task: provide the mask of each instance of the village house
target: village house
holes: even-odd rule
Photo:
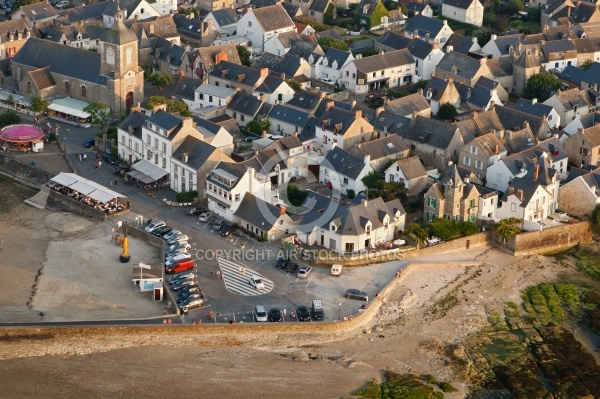
[[[545,118],[549,125],[551,129],[558,129],[560,125],[560,117],[557,111],[552,107],[548,105],[538,102],[537,99],[528,100],[521,97],[513,107],[527,114],[534,115],[541,118]]]
[[[502,87],[496,82],[481,75],[473,87],[463,84],[459,85],[457,88],[461,98],[461,108],[465,111],[486,111],[496,105],[503,105],[498,94],[498,87],[503,91]]]
[[[411,11],[416,15],[422,15],[426,17],[432,18],[433,16],[433,11],[429,4],[417,1],[412,1],[408,3],[405,3],[408,11],[411,12]]]
[[[264,148],[263,153],[269,156],[269,160],[274,164],[276,160],[280,160],[277,164],[273,166],[273,170],[269,170],[269,177],[273,186],[282,185],[288,183],[294,179],[303,176],[309,175],[308,166],[308,161],[307,150],[297,135],[292,135],[275,141]],[[265,162],[263,162],[261,167],[265,168]]]
[[[256,88],[261,85],[268,75],[268,68],[261,68],[260,70],[242,65],[232,63],[228,61],[221,61],[215,65],[213,70],[208,77],[208,83],[218,86],[222,86],[230,88],[239,88],[240,91],[244,93],[253,93]]]
[[[319,181],[328,186],[333,192],[333,198],[339,198],[339,193],[346,196],[350,192],[357,194],[365,191],[366,187],[362,181],[364,177],[373,171],[370,161],[370,156],[358,157],[338,147],[336,147],[329,152],[320,166],[319,175]]]
[[[271,133],[285,137],[303,133],[311,118],[310,113],[298,109],[284,104],[275,104],[269,113],[268,118],[271,123],[270,132]]]
[[[408,147],[398,135],[394,134],[390,134],[389,136],[377,139],[367,142],[361,142],[356,146],[349,150],[350,153],[360,158],[369,157],[370,163],[374,171],[380,174],[385,172],[385,167],[390,164],[390,162],[408,157],[410,151]]]
[[[415,60],[416,74],[419,81],[430,79],[435,72],[437,65],[444,56],[444,52],[441,50],[438,42],[430,43],[419,38],[415,38],[408,43],[406,47]]]
[[[327,9],[330,5],[333,5],[333,2],[330,0],[312,0],[308,9],[308,16],[313,20],[319,23],[324,23],[324,16]]]
[[[204,19],[204,22],[212,21],[212,24],[216,30],[220,34],[224,36],[230,36],[236,32],[237,24],[239,17],[237,13],[234,9],[230,8],[222,8],[217,10],[214,10],[208,13]]]
[[[560,187],[558,193],[558,206],[561,211],[567,213],[568,215],[580,218],[586,218],[600,202],[600,170],[596,169],[592,171],[572,167],[566,180]]]
[[[508,57],[512,57],[513,53],[518,47],[518,43],[525,44],[526,42],[525,35],[520,33],[518,34],[505,35],[499,36],[493,33],[490,39],[481,49],[481,54],[489,54],[493,58]]]
[[[284,207],[277,207],[270,203],[265,201],[251,193],[246,193],[241,202],[234,213],[232,222],[237,224],[244,229],[265,239],[269,242],[278,242],[293,231],[297,223],[288,216]]]
[[[423,96],[422,91],[407,96],[391,100],[384,100],[384,108],[386,111],[398,116],[402,116],[411,119],[418,115],[425,117],[431,117],[431,106]]]
[[[235,44],[224,44],[222,45],[214,45],[206,47],[202,47],[194,50],[188,51],[183,58],[180,70],[185,76],[199,79],[206,83],[209,75],[213,70],[216,65],[222,61],[226,61],[230,63],[242,65]]]
[[[547,71],[555,70],[559,72],[569,65],[577,66],[578,62],[578,57],[577,49],[571,40],[556,40],[555,41],[543,42],[541,45],[541,49],[545,59],[541,62],[541,66]]]
[[[445,0],[442,5],[442,16],[461,22],[481,27],[483,23],[484,6],[477,0]]]
[[[571,163],[582,168],[587,165],[598,166],[598,162],[600,158],[600,125],[596,125],[588,128],[579,128],[576,133],[566,139],[565,146],[569,159]]]
[[[142,127],[146,122],[149,116],[137,110],[133,110],[117,127],[118,155],[120,159],[127,161],[129,166],[140,160],[145,158],[145,154],[142,136]]]
[[[7,20],[3,22],[0,22],[0,59],[4,59],[12,57],[19,51],[30,37],[36,37],[34,29],[26,23],[25,19],[17,19],[15,20]]]
[[[459,35],[460,34],[453,33],[448,39],[442,48],[445,53],[452,51],[456,51],[462,54],[467,55],[479,55],[482,53],[482,49],[478,42],[476,37],[471,38]]]
[[[427,187],[428,181],[428,177],[427,172],[420,160],[417,156],[413,156],[401,159],[400,159],[393,163],[384,172],[386,182],[393,182],[402,183],[408,191],[408,196],[414,197],[421,193]]]
[[[473,87],[481,76],[490,76],[491,72],[486,63],[486,59],[482,58],[478,60],[460,53],[454,51],[450,51],[444,56],[436,67],[435,76],[442,79],[452,78],[455,83],[461,83]]]
[[[572,122],[565,126],[563,130],[566,134],[561,137],[561,141],[565,140],[570,136],[576,133],[580,128],[585,129],[590,128],[594,126],[600,122],[600,112],[596,111],[597,112],[592,112],[586,115],[581,116],[577,116]]]
[[[351,52],[345,52],[332,47],[326,51],[324,56],[314,53],[309,56],[308,61],[311,67],[311,77],[314,79],[321,80],[325,79],[330,80],[333,84],[337,84],[342,77],[342,69],[355,59]]]
[[[498,138],[494,131],[474,138],[463,146],[460,150],[459,157],[459,166],[472,172],[481,180],[485,179],[488,167],[492,165],[498,160],[507,156],[508,150]]]
[[[550,25],[550,26],[559,24],[559,20],[566,18],[568,19],[575,7],[573,3],[569,0],[551,0],[547,1],[545,7],[542,7],[541,26]],[[533,6],[537,6],[536,0],[531,0],[530,2]]]
[[[326,101],[325,104],[326,109],[320,118],[320,125],[316,125],[315,134],[316,140],[324,145],[328,150],[337,147],[347,150],[360,142],[370,141],[372,139],[374,130],[372,125],[365,119],[363,118],[361,110],[349,111],[336,107],[333,101]]]
[[[289,101],[293,96],[295,92],[283,78],[278,77],[271,75],[267,75],[258,86],[254,87],[253,94],[256,96],[264,100],[270,104],[276,104]],[[262,72],[265,69],[261,69]]]
[[[555,94],[542,103],[544,104],[553,107],[559,115],[560,121],[564,127],[578,116],[582,116],[594,111],[596,107],[596,98],[592,99],[588,90],[583,90],[575,88],[564,91],[559,89]]]
[[[236,22],[236,31],[238,35],[244,35],[250,39],[255,54],[259,55],[263,53],[265,44],[270,38],[279,34],[296,30],[294,23],[281,4],[276,4],[260,8],[248,8],[245,14]]]
[[[437,115],[438,112],[441,105],[448,103],[454,105],[456,109],[460,108],[461,102],[461,97],[452,78],[444,79],[433,76],[428,82],[424,90],[423,95],[431,107],[431,111],[433,115]]]
[[[249,122],[255,119],[259,120],[266,118],[271,109],[272,106],[256,97],[252,95],[237,91],[227,106],[225,111],[240,127],[244,127]]]
[[[405,27],[404,32],[405,37],[413,39],[415,36],[423,40],[433,43],[437,42],[443,45],[453,32],[451,28],[448,25],[446,20],[442,21],[437,19],[430,18],[422,15],[415,15],[408,23]]]
[[[365,58],[356,59],[345,65],[342,69],[342,82],[349,91],[359,94],[364,94],[371,90],[377,90],[385,86],[390,88],[408,85],[416,80],[415,75],[416,73],[415,60],[407,49],[402,49],[381,54]]]

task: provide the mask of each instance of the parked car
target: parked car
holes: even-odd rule
[[[287,267],[290,262],[290,260],[289,258],[279,257],[276,261],[276,267],[282,269]]]
[[[180,307],[180,308],[184,313],[196,308],[200,308],[203,304],[204,301],[201,299],[196,299],[186,304]]]
[[[203,213],[199,216],[199,217],[198,221],[203,223],[207,222],[211,219],[213,215],[212,212],[208,211]]]
[[[225,223],[226,222],[222,219],[217,219],[212,223],[212,227],[214,231],[220,231],[220,230]]]
[[[0,8],[4,9],[8,8],[7,7],[5,3],[0,3]]]
[[[307,278],[308,276],[312,271],[312,267],[308,266],[302,266],[298,271],[298,277],[301,278]]]
[[[328,78],[325,78],[321,79],[322,82],[332,85],[334,84],[334,81],[332,79]]]
[[[89,139],[85,141],[84,140],[83,147],[88,148],[95,146],[95,139]],[[6,3],[3,4],[6,5]],[[5,8],[7,7],[2,7]]]
[[[7,1],[3,4],[5,4],[6,8],[10,10],[11,9],[13,4],[12,1]]]
[[[184,279],[180,280],[175,284],[171,287],[174,291],[178,291],[182,288],[189,285],[196,285],[197,283],[196,279],[194,278],[190,279]]]
[[[168,226],[163,226],[156,229],[152,232],[153,235],[161,237],[162,236],[165,234],[169,233],[172,229]]]
[[[103,157],[104,160],[111,165],[117,165],[119,162],[117,158],[110,154],[105,154]]]
[[[255,275],[252,275],[249,280],[249,284],[258,290],[262,290],[265,289],[265,286],[261,278]]]
[[[255,318],[257,322],[266,322],[268,321],[267,314],[265,307],[262,305],[256,305],[254,310]]]
[[[183,234],[181,231],[177,230],[172,230],[164,235],[163,234],[163,238],[168,241],[169,240],[175,236],[178,235]]]
[[[191,245],[186,242],[179,242],[181,243],[174,244],[170,246],[169,251],[169,252],[173,252],[178,250],[181,249],[185,249],[186,251],[191,249]]]
[[[221,228],[219,234],[223,237],[228,237],[235,231],[235,227],[232,225],[228,223],[225,223]]]
[[[183,261],[178,263],[172,264],[168,264],[165,269],[166,274],[176,274],[182,272],[189,271],[193,269],[195,265],[193,260],[186,260],[188,261]]]
[[[359,290],[357,289],[349,289],[345,291],[345,297],[351,299],[360,299],[358,300],[368,301],[369,298],[367,293]]]
[[[293,263],[295,264],[289,263],[287,267],[285,268],[286,272],[291,273],[296,273],[300,267],[299,264]]]
[[[181,254],[188,254],[188,250],[182,247],[174,251],[168,251],[165,255],[165,260],[171,257]]]
[[[194,216],[195,215],[199,215],[205,212],[206,210],[205,208],[201,207],[196,207],[194,208],[190,208],[190,209],[186,211],[186,215]]]
[[[70,5],[69,1],[66,0],[62,0],[55,4],[55,7],[59,9],[62,9],[68,7]]]
[[[271,308],[268,315],[268,321],[271,322],[279,322],[283,321],[283,319],[281,311],[277,308]]]
[[[310,321],[311,318],[310,313],[307,307],[302,305],[297,308],[297,309],[296,313],[298,321]]]
[[[192,278],[194,277],[194,273],[190,272],[184,272],[176,274],[170,278],[169,279],[168,281],[171,285],[175,283],[179,280],[185,278]]]
[[[166,242],[170,245],[172,245],[178,242],[187,242],[189,239],[190,238],[186,235],[176,235]]]
[[[190,254],[186,253],[179,253],[172,256],[167,256],[166,259],[166,264],[170,266],[185,261],[192,260],[192,258]]]
[[[196,292],[201,293],[201,291],[200,287],[196,284],[197,285],[191,285],[185,286],[178,291],[179,295],[182,295],[186,293],[191,293]]]
[[[182,296],[178,296],[178,305],[181,306],[188,304],[192,301],[196,300],[197,299],[202,299],[199,293],[190,293],[190,294]]]
[[[162,227],[166,225],[166,223],[162,221],[156,221],[149,224],[145,227],[145,231],[149,233],[150,233],[160,227]]]

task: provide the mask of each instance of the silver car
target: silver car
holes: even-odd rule
[[[201,299],[197,298],[182,306],[180,306],[180,309],[184,312],[186,312],[192,309],[198,308],[202,306],[204,301]]]
[[[189,239],[190,238],[186,235],[179,235],[172,238],[168,241],[168,244],[172,245],[176,243],[182,243],[185,242],[186,244]]]

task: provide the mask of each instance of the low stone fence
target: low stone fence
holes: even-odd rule
[[[28,187],[35,189],[40,189],[40,187],[51,179],[54,175],[27,162],[21,160],[7,153],[0,153],[0,174],[10,178]]]
[[[86,204],[57,191],[49,188],[48,186],[44,185],[40,190],[42,194],[47,194],[45,207],[51,210],[61,212],[68,212],[102,222],[107,220],[116,218],[129,211],[128,209],[110,214],[110,215]]]

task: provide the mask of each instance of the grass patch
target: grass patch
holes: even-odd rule
[[[575,254],[577,261],[577,267],[591,276],[595,279],[600,280],[600,251],[598,248],[597,244],[590,244],[592,245],[582,246],[577,250]]]
[[[453,392],[458,391],[449,382],[439,382],[431,375],[424,375],[418,376],[410,374],[404,374],[402,375],[391,372],[386,372],[386,381],[379,386],[373,381],[367,382],[363,387],[353,393],[354,396],[365,399],[444,399],[444,392]],[[438,391],[439,387],[443,392]]]

